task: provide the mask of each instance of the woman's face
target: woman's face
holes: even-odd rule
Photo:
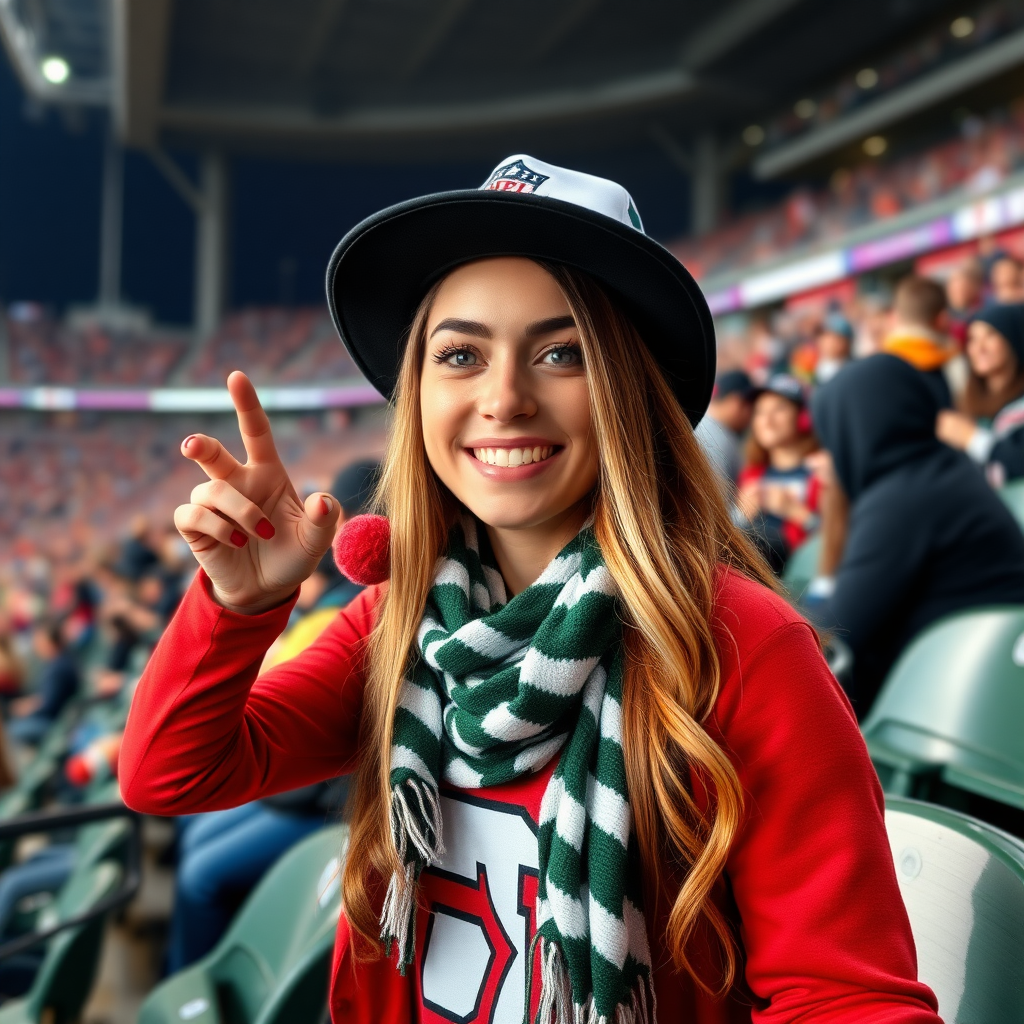
[[[975,320],[969,325],[966,352],[971,367],[978,376],[984,378],[1009,370],[1013,366],[1015,359],[1012,349],[999,331],[983,321]]]
[[[426,452],[431,466],[453,495],[484,523],[496,528],[525,529],[561,524],[598,481],[598,450],[593,436],[589,395],[577,331],[568,305],[555,280],[537,264],[525,258],[502,257],[476,261],[456,269],[443,281],[429,314],[421,376],[421,419]]]
[[[767,450],[791,443],[798,438],[797,424],[799,409],[794,402],[782,396],[767,391],[758,397],[755,404],[752,422],[752,432],[757,443]]]

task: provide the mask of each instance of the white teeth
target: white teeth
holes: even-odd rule
[[[542,461],[550,457],[554,450],[552,446],[540,446],[532,448],[509,449],[499,448],[473,448],[473,455],[480,461],[490,465],[512,468]]]

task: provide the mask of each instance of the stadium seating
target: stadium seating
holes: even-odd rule
[[[24,998],[8,1002],[0,1011],[0,1024],[70,1024],[78,1018],[92,987],[100,953],[106,917],[101,914],[78,926],[60,932],[50,940],[30,990]],[[53,904],[44,909],[38,922],[39,929],[48,928],[92,909],[103,899],[113,894],[122,880],[123,870],[116,862],[105,860],[96,863],[79,864]]]
[[[821,535],[813,535],[792,552],[786,564],[782,580],[784,586],[791,600],[798,601],[816,574],[821,552]]]
[[[998,492],[1019,523],[1024,529],[1024,480],[1008,482]]]
[[[862,730],[887,793],[928,797],[932,781],[938,781],[1024,810],[1024,644],[1024,607],[971,611],[944,619],[923,632],[904,652],[887,679]]]
[[[955,811],[900,798],[887,799],[886,823],[898,880],[916,941],[920,979],[928,984],[938,997],[940,1015],[947,1024],[1024,1020],[1024,849],[1024,844],[1005,833]]]
[[[139,1024],[175,1024],[183,1020],[201,1024],[288,1024],[299,1021],[315,1023],[325,1014],[328,969],[340,905],[340,857],[346,833],[341,827],[324,829],[291,849],[268,873],[235,918],[227,934],[207,957],[168,980],[151,994],[140,1011]]]

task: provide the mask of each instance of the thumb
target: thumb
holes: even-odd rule
[[[323,551],[329,548],[334,538],[341,511],[340,504],[337,499],[327,493],[315,492],[304,501],[305,519],[302,526],[310,547]]]

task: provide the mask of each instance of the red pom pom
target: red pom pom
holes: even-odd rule
[[[84,755],[80,754],[69,758],[65,764],[65,774],[68,780],[74,785],[80,787],[84,786],[91,782],[94,774],[91,766]]]
[[[390,577],[390,524],[387,518],[374,515],[357,515],[344,524],[334,540],[333,547],[334,560],[340,572],[352,582],[366,586],[382,583]]]

